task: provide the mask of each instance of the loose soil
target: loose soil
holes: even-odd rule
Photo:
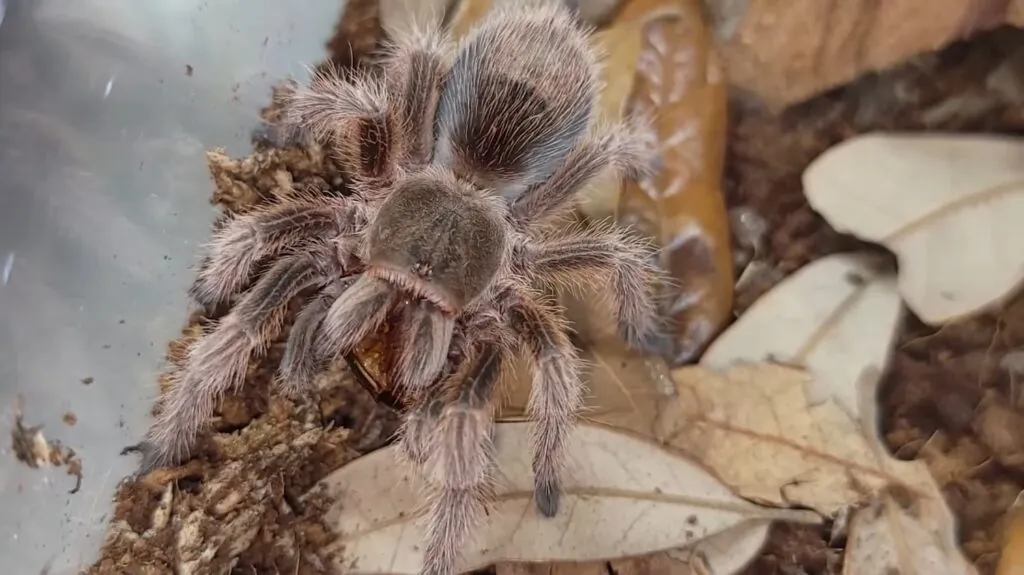
[[[75,477],[75,485],[68,493],[75,494],[80,490],[83,479],[83,468],[81,460],[74,450],[62,444],[56,440],[46,440],[42,425],[25,426],[19,398],[15,416],[14,424],[11,431],[11,450],[17,460],[32,468],[38,468],[49,465],[60,467],[64,465],[67,475]]]
[[[273,393],[272,375],[283,350],[280,342],[250,366],[245,387],[221,401],[211,428],[201,439],[196,457],[184,466],[125,480],[117,491],[114,514],[99,560],[85,571],[93,575],[192,573],[307,574],[327,572],[329,531],[320,518],[328,502],[311,487],[342,464],[387,443],[399,424],[394,411],[375,402],[344,367],[321,376],[314,401],[292,402]],[[916,60],[888,73],[867,77],[775,117],[738,97],[733,105],[726,183],[729,205],[769,224],[754,259],[760,269],[737,295],[737,314],[784,276],[821,255],[862,245],[833,231],[805,204],[799,176],[809,161],[835,143],[854,134],[876,130],[943,130],[1024,133],[1024,31],[997,30],[980,38]],[[1002,516],[1024,485],[1024,398],[1017,380],[1024,379],[1024,357],[1013,352],[1024,347],[1024,297],[996,312],[935,330],[908,318],[882,395],[884,436],[897,457],[926,459],[960,521],[964,549],[983,574],[994,573]],[[346,177],[321,148],[293,145],[273,127],[279,108],[275,97],[254,137],[254,154],[237,160],[212,150],[207,157],[216,188],[212,201],[227,213],[242,212],[277,196],[309,188],[337,194],[346,194]],[[830,542],[830,530],[780,525],[762,554],[745,572],[750,575],[839,573],[843,542]],[[380,37],[375,1],[352,0],[328,47],[332,65],[343,70],[360,64]],[[180,338],[168,346],[170,370],[180,367],[185,349],[225,309],[193,312]],[[169,376],[159,382],[165,392]]]

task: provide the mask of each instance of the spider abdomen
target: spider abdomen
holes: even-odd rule
[[[515,12],[487,19],[460,46],[438,101],[434,163],[452,168],[458,176],[474,182],[478,187],[494,189],[505,198],[515,197],[526,188],[547,178],[588,128],[597,91],[596,55],[565,10],[549,7],[529,11]]]
[[[432,178],[427,176],[408,181],[399,187],[382,205],[376,219],[367,236],[367,273],[381,277],[426,299],[448,313],[457,313],[483,293],[501,267],[507,239],[502,217],[487,200],[471,189],[460,187],[453,178]]]

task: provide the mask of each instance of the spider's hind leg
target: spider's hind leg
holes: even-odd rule
[[[435,114],[443,80],[448,68],[447,39],[439,30],[425,25],[413,24],[400,30],[396,30],[386,47],[383,62],[390,108],[401,137],[401,159],[411,164],[424,164],[430,160],[433,150]]]
[[[346,77],[328,67],[311,71],[311,77],[307,85],[295,85],[287,97],[283,125],[285,130],[305,130],[317,141],[332,144],[334,152],[343,163],[350,174],[371,179],[391,177],[395,167],[395,134],[398,124],[388,107],[387,89],[383,82],[367,73],[361,73]]]
[[[646,352],[662,352],[667,344],[668,325],[659,310],[659,290],[668,280],[656,264],[654,245],[629,231],[610,225],[600,225],[588,228],[578,227],[559,237],[548,237],[534,246],[524,266],[530,270],[531,276],[541,283],[568,287],[601,278],[600,285],[604,286],[622,337],[634,349]]]
[[[569,152],[551,176],[526,190],[512,203],[512,215],[518,225],[525,228],[541,223],[554,216],[563,214],[570,209],[585,186],[606,169],[612,169],[616,176],[635,179],[652,172],[657,160],[655,142],[649,127],[642,118],[635,118],[627,122],[622,122],[597,129],[581,138]]]

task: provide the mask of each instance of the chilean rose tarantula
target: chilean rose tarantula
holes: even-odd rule
[[[641,348],[662,335],[654,295],[660,278],[647,243],[611,226],[559,230],[548,223],[571,210],[582,187],[609,166],[623,177],[638,177],[654,164],[650,131],[638,123],[593,127],[599,59],[588,43],[589,35],[563,7],[499,8],[481,22],[450,54],[440,31],[419,31],[395,40],[379,74],[344,78],[318,72],[307,86],[294,88],[287,103],[286,123],[301,128],[333,150],[353,175],[353,194],[343,197],[307,194],[236,216],[216,231],[191,293],[198,302],[211,308],[240,297],[228,314],[193,346],[143,445],[143,469],[182,462],[222,394],[243,383],[247,363],[280,334],[289,301],[313,290],[291,329],[278,376],[286,392],[309,393],[315,373],[388,325],[397,341],[387,379],[411,399],[400,439],[402,452],[419,467],[431,487],[424,573],[447,575],[455,568],[458,550],[481,510],[492,479],[492,435],[496,380],[520,352],[532,363],[533,381],[528,408],[534,422],[534,502],[541,515],[554,517],[560,502],[559,472],[581,397],[580,364],[561,311],[534,289],[540,285],[603,285],[626,341]]]

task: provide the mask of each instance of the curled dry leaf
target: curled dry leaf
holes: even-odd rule
[[[808,506],[827,516],[835,516],[847,508],[876,500],[902,512],[885,514],[884,524],[872,529],[886,529],[898,540],[919,541],[950,564],[965,567],[956,573],[974,574],[957,546],[955,521],[924,462],[898,460],[889,455],[877,434],[877,406],[874,398],[881,374],[869,367],[857,383],[861,418],[855,419],[832,398],[815,403],[810,402],[806,391],[811,379],[805,370],[774,364],[737,364],[723,372],[697,366],[674,371],[681,397],[660,413],[658,438],[702,463],[745,498],[781,506],[790,505]],[[892,571],[873,568],[848,572],[883,575]],[[873,555],[882,551],[864,551],[848,543],[846,552]],[[926,574],[927,570],[899,572]]]
[[[981,135],[879,134],[856,137],[826,151],[809,166],[802,177],[808,202],[838,230],[887,247],[899,257],[899,289],[908,306],[925,322],[936,326],[999,304],[1011,295],[1024,280],[1024,252],[1020,250],[1024,237],[1020,223],[1024,217],[1024,140]]]
[[[887,575],[897,573],[909,575],[961,575],[976,574],[976,570],[962,556],[955,540],[921,516],[919,506],[913,501],[902,501],[900,497],[884,496],[872,501],[868,506],[857,511],[851,522],[844,563],[844,572],[860,575]]]
[[[696,545],[713,535],[753,521],[814,519],[814,514],[800,511],[766,509],[743,501],[701,467],[643,438],[588,423],[577,427],[570,439],[571,460],[565,478],[563,511],[550,520],[542,517],[533,509],[530,428],[526,423],[498,423],[495,435],[498,486],[495,499],[464,553],[458,569],[465,571],[501,561],[593,561],[643,554],[684,545]],[[397,467],[396,448],[390,446],[350,463],[323,481],[335,500],[326,521],[336,529],[337,567],[348,573],[416,573],[420,567],[423,533],[417,520],[423,484],[417,475]]]
[[[882,495],[874,501],[890,510],[886,524],[873,527],[919,541],[927,533],[932,550],[943,555],[949,565],[967,565],[955,542],[955,521],[924,463],[897,461],[889,455],[878,436],[876,389],[885,371],[903,314],[894,276],[882,268],[878,259],[864,254],[836,254],[807,265],[760,299],[707,349],[701,366],[726,370],[735,363],[774,360],[807,369],[809,377],[801,386],[792,381],[780,388],[776,379],[749,380],[745,386],[732,381],[716,391],[703,385],[696,386],[697,398],[727,403],[690,405],[690,410],[730,416],[709,427],[726,442],[735,441],[735,446],[701,459],[742,494],[762,498],[778,492],[782,501],[804,504],[829,514],[860,502],[866,492],[887,492],[896,485],[909,494],[910,508]],[[734,465],[726,454],[761,452],[770,468],[790,470],[793,481],[768,475],[754,477],[762,466],[749,458]],[[755,448],[750,433],[762,434],[766,433],[775,438]],[[680,387],[704,378],[698,371],[692,379],[676,371]],[[701,445],[697,432],[685,433],[695,445]],[[851,553],[875,554],[848,545]],[[784,453],[803,453],[791,462]],[[749,482],[761,491],[741,488]],[[742,418],[738,428],[729,418]],[[688,405],[685,393],[677,404]],[[665,422],[676,418],[663,413]],[[764,411],[770,403],[774,415]],[[821,464],[807,463],[821,457]],[[863,573],[885,573],[867,569]],[[751,401],[755,395],[765,399]]]
[[[721,187],[725,148],[727,95],[722,73],[697,0],[664,1],[659,11],[650,13],[642,25],[642,49],[630,105],[631,112],[652,119],[660,146],[662,166],[655,176],[639,182],[626,182],[618,206],[618,220],[655,239],[661,249],[658,258],[673,280],[665,301],[676,325],[672,349],[668,351],[669,363],[677,366],[695,359],[731,316],[734,279],[728,216]]]
[[[998,565],[996,571],[996,575],[1024,575],[1024,492],[1022,492],[1008,510],[1004,520],[1004,540]]]
[[[769,360],[806,368],[812,376],[809,393],[812,403],[832,397],[855,418],[859,418],[857,383],[865,368],[875,368],[880,374],[886,368],[903,314],[894,276],[882,269],[880,260],[869,255],[849,253],[827,256],[805,266],[778,284],[776,288],[760,298],[712,344],[701,358],[701,365],[723,369],[738,361],[757,362]]]
[[[832,516],[844,507],[861,501],[865,492],[876,491],[888,485],[906,483],[883,461],[879,461],[871,439],[862,433],[861,425],[832,399],[812,405],[805,390],[812,379],[804,370],[776,364],[737,364],[723,371],[697,366],[676,370],[673,374],[679,388],[679,400],[668,404],[659,414],[657,437],[707,466],[741,495],[757,501],[779,506],[798,504],[814,509],[826,516]],[[907,489],[923,493],[920,485],[906,484]]]

